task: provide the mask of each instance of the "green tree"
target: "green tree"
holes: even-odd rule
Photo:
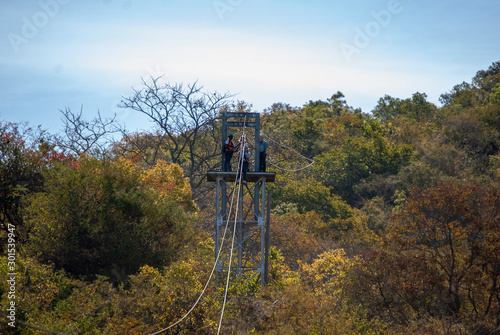
[[[458,85],[455,85],[451,91],[440,96],[440,102],[445,105],[458,104],[466,108],[474,106],[484,105],[488,103],[488,97],[495,87],[500,81],[500,61],[498,61],[493,63],[487,70],[482,70],[478,71],[472,80],[471,84],[464,82]]]
[[[0,121],[0,232],[6,233],[8,224],[14,225],[18,234],[17,238],[24,242],[27,238],[26,230],[24,222],[23,210],[25,206],[24,197],[35,192],[43,191],[43,173],[56,162],[72,163],[71,156],[54,150],[54,145],[47,141],[47,135],[40,129],[33,129],[24,124],[4,123]]]
[[[389,96],[390,95],[385,95],[384,97],[379,99],[376,107],[372,110],[372,114],[378,119],[384,121],[388,121],[393,119],[399,115],[403,115],[404,113],[402,109],[402,103],[400,99]]]
[[[490,104],[500,106],[500,83],[497,83],[494,88],[493,88],[489,98]]]
[[[473,168],[475,174],[483,173],[486,169],[489,161],[489,156],[495,155],[498,151],[500,147],[499,134],[498,130],[490,126],[481,119],[486,119],[484,111],[480,111],[476,108],[471,108],[461,112],[460,114],[447,116],[442,122],[443,128],[443,133],[447,140],[454,144],[454,146],[465,153]]]
[[[346,122],[350,118],[340,117],[325,126],[325,136],[331,144],[329,151],[315,157],[316,164],[312,168],[315,179],[322,181],[324,185],[332,188],[334,192],[339,195],[350,204],[354,205],[359,201],[353,189],[355,185],[374,174],[396,174],[402,166],[406,165],[411,160],[413,153],[410,146],[391,143],[386,136],[386,130],[378,120],[372,119],[360,120],[356,123]]]
[[[461,84],[456,85],[447,93],[442,94],[439,99],[442,104],[446,106],[447,105],[458,104],[465,108],[471,107],[479,102],[481,98],[477,89],[472,85],[466,82],[462,82]]]
[[[320,215],[324,221],[336,218],[346,218],[352,215],[352,208],[347,204],[338,196],[332,194],[332,190],[312,178],[306,178],[299,180],[289,179],[283,187],[277,187],[273,192],[273,202],[274,206],[285,203],[291,204],[295,204],[299,213],[304,214],[310,211],[314,211]]]
[[[472,81],[474,85],[483,90],[487,92],[491,92],[500,81],[500,61],[492,63],[487,70],[479,70],[476,74]]]
[[[29,253],[44,263],[52,263],[59,269],[64,269],[74,275],[105,275],[117,281],[123,281],[143,265],[159,266],[166,265],[177,259],[184,249],[186,241],[192,237],[192,229],[189,223],[194,209],[189,192],[174,192],[177,187],[185,188],[182,173],[178,173],[174,183],[166,186],[160,182],[155,185],[144,179],[144,170],[130,161],[103,162],[92,158],[82,158],[76,167],[58,165],[46,173],[46,192],[35,194],[28,209],[30,233]]]
[[[372,112],[374,116],[382,121],[388,121],[400,116],[404,116],[419,121],[423,121],[429,118],[438,109],[432,104],[427,101],[427,95],[424,93],[415,92],[411,98],[403,100],[386,95],[382,98],[380,98],[377,105]]]

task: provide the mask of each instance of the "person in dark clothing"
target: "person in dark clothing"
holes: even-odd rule
[[[269,147],[268,143],[264,140],[264,136],[261,132],[259,139],[260,138],[259,152],[260,156],[259,160],[260,162],[260,167],[259,171],[262,172],[266,172],[266,166],[267,148]]]
[[[245,144],[244,148],[241,153],[239,162],[238,166],[238,170],[237,181],[239,181],[240,177],[240,169],[242,174],[241,176],[242,178],[242,183],[246,184],[247,174],[249,166],[250,161],[251,153],[248,148],[248,145]],[[243,164],[243,166],[240,165]]]
[[[231,164],[231,160],[234,152],[238,151],[238,149],[240,145],[240,142],[239,144],[235,146],[232,140],[233,140],[233,135],[231,132],[228,136],[228,140],[225,141],[223,147],[224,158],[223,167],[223,171],[231,172],[232,171]]]

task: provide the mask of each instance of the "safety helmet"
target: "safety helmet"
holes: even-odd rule
[[[233,137],[233,134],[231,133],[227,136],[229,137]]]

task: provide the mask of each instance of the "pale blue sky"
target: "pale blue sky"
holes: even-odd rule
[[[349,105],[368,113],[385,94],[400,98],[407,98],[417,91],[426,93],[430,101],[438,104],[439,96],[463,81],[469,82],[478,70],[486,69],[494,62],[500,60],[500,0],[461,1],[457,0],[328,0],[305,1],[223,0],[38,0],[0,0],[0,119],[13,122],[27,120],[33,125],[40,124],[54,133],[61,128],[59,109],[70,108],[76,111],[83,105],[85,115],[91,119],[98,110],[104,115],[118,114],[120,120],[130,128],[145,128],[149,125],[132,112],[124,111],[116,107],[123,95],[130,95],[133,87],[138,87],[142,77],[164,75],[169,82],[191,83],[196,80],[208,90],[238,94],[235,98],[252,104],[257,113],[279,101],[300,107],[310,100],[326,99],[339,90],[343,92]]]

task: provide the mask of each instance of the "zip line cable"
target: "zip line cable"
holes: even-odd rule
[[[156,335],[161,333],[173,327],[181,322],[192,312],[199,302],[204,294],[212,278],[224,244],[225,237],[229,223],[229,219],[233,208],[235,192],[233,192],[227,221],[222,239],[222,241],[216,260],[209,277],[200,295],[194,304],[188,312],[179,320],[173,324],[163,329],[150,334],[151,335]],[[67,335],[71,334],[64,333],[57,331],[52,330],[30,324],[21,320],[16,320],[16,322],[25,326],[45,332],[54,334]],[[233,245],[234,243],[234,233],[233,235]],[[5,315],[2,312],[1,315]],[[239,202],[239,197],[237,202]],[[238,209],[238,203],[237,206]]]
[[[210,275],[201,293],[193,305],[183,317],[174,323],[165,328],[150,334],[151,335],[156,335],[164,332],[180,323],[187,318],[198,304],[206,291],[215,271],[219,259],[224,245],[225,238],[229,224],[230,217],[232,212],[234,201],[235,192],[234,191],[231,197],[231,202],[222,240],[214,265],[212,268]],[[237,217],[237,212],[239,208],[239,195],[236,204],[235,215],[235,219],[233,228],[233,232],[230,255],[228,273],[225,290],[224,299],[221,315],[218,327],[218,335],[220,332],[221,326],[226,305],[231,269],[232,258],[234,249],[234,243],[236,231]],[[238,169],[239,178],[234,182],[238,184],[238,196],[240,193],[243,168],[243,160],[245,155],[246,135],[245,137],[246,121],[246,115],[245,118],[242,135],[243,143],[242,141],[243,149]],[[31,328],[54,334],[69,335],[69,334],[59,332],[32,325],[28,323],[18,320],[19,323]]]
[[[314,161],[307,165],[307,166],[297,169],[287,169],[280,167],[276,165],[272,162],[270,160],[269,164],[283,171],[290,172],[296,172],[307,169],[315,163]]]
[[[229,211],[222,239],[221,245],[217,254],[217,257],[213,266],[209,277],[201,293],[193,305],[183,317],[171,325],[165,328],[150,334],[151,335],[156,335],[162,333],[180,323],[190,315],[190,314],[198,304],[203,296],[212,278],[214,273],[224,245],[225,238],[229,224],[230,217],[232,212],[234,201],[235,192],[234,191],[231,197],[231,202]],[[220,321],[219,326],[218,335],[220,330],[220,325],[222,321],[227,294],[227,286],[226,288],[224,302]],[[241,179],[243,163],[239,168],[240,182],[238,189],[238,193],[239,195],[241,184]],[[234,232],[233,232],[231,252],[231,257],[232,257],[234,242]],[[239,196],[237,199],[235,214],[239,207]],[[244,135],[244,126],[242,138],[244,139],[243,145],[243,149],[246,142]],[[228,276],[230,272],[230,264],[229,269]],[[244,125],[246,122],[246,116],[245,119]],[[236,218],[235,220],[235,226],[236,224]],[[236,189],[236,187],[233,188]],[[231,259],[230,262],[231,265]]]
[[[227,302],[227,296],[229,285],[231,269],[232,260],[234,248],[234,243],[236,232],[237,220],[238,216],[239,204],[241,187],[242,183],[241,183],[243,171],[244,160],[246,154],[245,150],[246,140],[245,133],[246,115],[245,117],[243,127],[242,139],[243,139],[242,146],[243,144],[242,154],[240,155],[240,159],[238,169],[239,178],[238,183],[238,196],[236,204],[234,225],[233,226],[233,233],[230,254],[227,279],[226,284],[223,305],[221,312],[221,315],[218,327],[217,335],[219,335],[224,314],[226,302]]]
[[[233,208],[235,192],[234,191],[231,198],[231,202],[227,221],[226,223],[221,245],[217,254],[217,257],[213,266],[209,277],[201,293],[196,301],[189,311],[180,319],[173,324],[163,329],[156,332],[149,334],[152,335],[156,335],[161,333],[173,327],[181,322],[192,312],[199,302],[203,296],[212,278],[216,268],[221,252],[223,248],[226,234],[229,223],[229,219]]]
[[[313,161],[313,160],[303,155],[296,150],[291,147],[285,145],[280,143],[272,138],[268,136],[268,140],[269,139],[273,142],[279,145],[295,152],[296,153],[300,156],[309,161]]]
[[[227,294],[229,286],[230,277],[231,271],[231,266],[234,248],[234,242],[236,233],[237,219],[237,212],[239,208],[239,197],[238,195],[238,200],[236,205],[235,218],[233,228],[233,232],[231,245],[230,256],[229,260],[228,273],[226,283],[224,298],[220,319],[219,321],[217,334],[221,333],[220,332],[222,322],[224,314],[226,302],[227,302]],[[238,186],[238,194],[240,193],[241,187],[241,182]],[[241,175],[240,178],[241,180]]]
[[[269,163],[273,166],[281,170],[289,172],[295,172],[307,169],[315,163],[315,161],[299,153],[299,152],[292,148],[288,146],[282,144],[268,136],[268,139],[277,144],[283,147],[293,151],[297,154],[305,159],[310,162],[307,166],[301,168],[295,169],[288,169],[282,168],[276,165],[272,162],[270,161]]]

